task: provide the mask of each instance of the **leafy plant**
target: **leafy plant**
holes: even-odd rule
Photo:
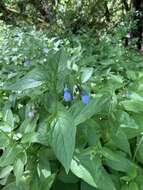
[[[142,81],[143,77],[142,68],[142,56],[133,50],[124,49],[119,39],[121,34],[116,35],[114,34],[114,38],[105,32],[101,31],[100,40],[94,36],[92,38],[92,32],[82,34],[78,36],[71,36],[63,39],[57,36],[52,38],[45,32],[39,32],[34,29],[22,29],[3,28],[0,37],[1,44],[0,65],[1,69],[0,82],[0,154],[0,179],[1,189],[6,190],[32,190],[48,190],[50,189],[55,190],[59,189],[70,190],[90,190],[94,189],[105,190],[143,189],[143,185],[142,178],[143,174],[142,165],[143,161],[142,144],[142,135],[143,131],[142,122],[142,112],[143,94]]]

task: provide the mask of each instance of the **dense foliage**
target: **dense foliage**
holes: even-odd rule
[[[37,6],[36,1],[28,0],[21,1],[1,0],[0,9],[5,7],[1,15],[0,30],[0,189],[5,190],[107,190],[143,190],[143,92],[143,58],[141,52],[137,50],[136,46],[139,42],[138,35],[133,35],[132,39],[125,39],[126,35],[130,30],[138,33],[138,21],[135,16],[134,23],[130,21],[133,13],[129,11],[131,2],[121,1],[80,1],[76,4],[72,1],[37,1],[42,6]],[[42,11],[46,4],[50,10],[51,20]]]

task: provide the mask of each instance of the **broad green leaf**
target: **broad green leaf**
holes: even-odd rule
[[[80,178],[87,183],[92,186],[96,188],[98,188],[102,190],[116,190],[116,189],[110,177],[106,171],[103,167],[101,163],[101,161],[98,156],[94,157],[87,154],[82,154],[74,157],[71,164],[71,170],[76,176]]]
[[[109,101],[109,97],[101,96],[103,97],[101,97],[97,99],[95,98],[90,101],[88,105],[81,107],[80,111],[77,103],[77,109],[75,105],[74,107],[75,112],[77,112],[78,109],[79,111],[75,117],[75,124],[76,126],[79,125],[79,124],[84,122],[89,119],[96,114],[100,113],[101,112],[105,109],[105,107]],[[72,109],[71,107],[71,112],[73,112]]]
[[[18,81],[13,84],[5,84],[4,87],[5,89],[18,91],[22,91],[27,89],[34,88],[40,86],[46,81],[48,77],[47,78],[48,73],[43,69],[45,68],[40,67],[36,68],[31,71],[25,76],[24,77],[19,79]]]
[[[53,149],[57,158],[62,164],[67,172],[69,171],[70,166],[74,150],[75,144],[75,140],[76,130],[73,119],[69,113],[65,111],[59,111],[56,117],[51,124],[51,132],[50,136],[51,142],[50,142]]]
[[[126,152],[130,155],[131,155],[130,146],[128,139],[126,135],[122,130],[123,129],[119,128],[114,136],[112,136],[112,139],[116,146],[120,148],[122,150]]]
[[[142,113],[143,111],[143,99],[142,101],[140,100],[126,100],[119,103],[122,105],[124,105],[122,106],[126,109],[125,110],[134,112],[135,113]]]
[[[9,165],[10,166],[7,166],[3,168],[0,169],[0,178],[3,178],[8,176],[13,169],[13,166]]]
[[[102,151],[103,156],[105,157],[105,161],[108,166],[115,170],[124,172],[129,173],[131,168],[134,167],[134,164],[129,160],[122,155],[117,152],[114,152],[107,148],[103,148]]]
[[[92,119],[90,119],[80,125],[79,126],[78,130],[80,127],[83,132],[84,133],[89,145],[91,146],[96,145],[101,136],[101,128],[99,124],[95,121]],[[85,143],[87,143],[86,140]]]
[[[132,116],[131,116],[126,112],[122,111],[118,111],[116,114],[116,119],[119,123],[120,128],[124,131],[127,136],[127,138],[132,138],[140,134],[140,130],[139,127]]]
[[[82,69],[81,82],[83,83],[87,82],[89,80],[93,73],[93,68],[84,68]]]
[[[19,153],[23,152],[23,148],[19,145],[15,146],[17,145],[10,145],[6,147],[6,149],[3,154],[0,158],[0,167],[9,166],[7,165],[13,164],[15,160],[16,160]]]
[[[115,90],[121,88],[123,85],[123,80],[121,76],[117,75],[109,74],[107,84],[108,89]]]

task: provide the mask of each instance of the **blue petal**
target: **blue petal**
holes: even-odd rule
[[[72,96],[69,89],[65,88],[64,91],[64,100],[67,102],[72,100]]]
[[[85,91],[83,91],[81,97],[81,99],[84,104],[88,104],[89,102],[89,94]]]

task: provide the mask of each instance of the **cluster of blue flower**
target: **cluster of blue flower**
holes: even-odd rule
[[[70,90],[68,88],[64,88],[64,100],[67,102],[71,101],[73,98],[73,97]],[[84,104],[88,104],[89,102],[89,93],[87,91],[83,90],[81,93],[81,99]]]

